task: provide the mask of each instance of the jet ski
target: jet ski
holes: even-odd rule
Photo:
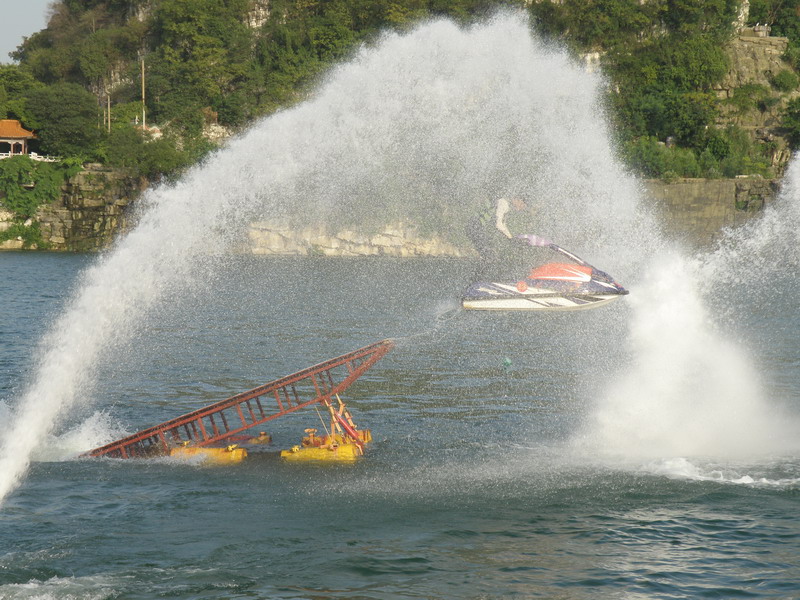
[[[571,262],[549,262],[533,268],[517,280],[479,281],[470,285],[463,294],[462,307],[468,310],[571,310],[592,308],[606,304],[629,293],[609,275],[595,268],[568,251],[548,241],[533,235],[517,236],[531,245],[549,248]]]

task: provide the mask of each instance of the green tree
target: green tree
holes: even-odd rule
[[[5,93],[4,100],[0,109],[0,118],[15,118],[25,122],[29,121],[26,105],[26,98],[29,93],[36,89],[43,87],[41,83],[34,79],[31,73],[24,67],[17,65],[0,65],[0,87]]]
[[[30,116],[30,125],[36,130],[43,151],[63,156],[81,156],[90,157],[95,155],[101,135],[98,125],[98,108],[94,96],[76,83],[57,83],[31,92],[27,99]]]
[[[188,114],[219,103],[223,96],[233,91],[248,76],[252,42],[251,33],[244,23],[249,4],[244,0],[174,0],[160,3],[154,13],[154,36],[158,49],[151,62],[152,77],[151,81],[155,115],[165,119],[177,119],[193,123]]]
[[[771,34],[775,36],[781,36],[789,38],[790,44],[796,47],[800,44],[800,1],[796,0],[750,0],[749,24],[754,25],[758,23],[771,26]]]
[[[667,0],[663,16],[665,24],[674,31],[692,36],[698,32],[718,31],[731,33],[737,15],[741,0],[704,0],[700,2],[696,0]]]
[[[787,69],[783,69],[771,78],[771,84],[778,90],[782,92],[790,92],[795,90],[800,83],[800,81],[795,73]]]
[[[651,30],[658,21],[661,8],[659,1],[642,3],[637,0],[567,0],[564,3],[565,11],[569,14],[568,21],[574,32],[574,39],[582,48],[593,49],[612,48],[622,46],[642,33]]]
[[[0,83],[6,90],[11,97],[20,97],[35,89],[43,87],[41,83],[35,79],[29,70],[23,66],[17,65],[0,65]]]

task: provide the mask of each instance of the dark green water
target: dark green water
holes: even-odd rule
[[[0,598],[638,598],[800,598],[799,456],[793,454],[744,457],[632,456],[612,461],[576,449],[576,441],[616,373],[630,362],[625,341],[632,310],[627,300],[588,312],[537,315],[465,313],[454,309],[472,265],[460,261],[406,260],[265,259],[232,259],[189,295],[169,297],[134,336],[106,351],[78,412],[62,417],[60,428],[38,455],[24,482],[0,507]],[[76,460],[78,452],[388,336],[397,339],[397,347],[351,388],[346,398],[358,425],[371,429],[376,439],[365,459],[354,465],[324,466],[283,464],[273,452],[296,443],[305,427],[319,425],[311,410],[275,422],[269,427],[276,445],[236,467],[216,468],[170,461]],[[37,343],[91,257],[70,255],[0,253],[0,420],[5,421],[34,367]],[[771,399],[797,413],[800,393],[796,281],[785,281],[775,298],[788,305],[739,311],[736,334],[758,356]]]

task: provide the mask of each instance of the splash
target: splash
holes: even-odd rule
[[[765,489],[788,490],[797,490],[800,485],[800,479],[796,475],[794,464],[785,464],[777,463],[772,459],[765,463],[737,464],[733,465],[709,463],[697,464],[684,458],[671,458],[654,461],[644,466],[645,472],[676,479],[695,481],[703,481]],[[760,473],[754,477],[748,472]]]
[[[641,254],[619,246],[618,239],[635,243],[655,228],[638,203],[637,183],[616,164],[600,100],[603,82],[599,75],[586,74],[563,49],[550,47],[534,36],[523,14],[507,13],[468,29],[443,20],[426,23],[406,35],[387,34],[372,48],[363,48],[347,63],[332,71],[313,99],[264,120],[188,174],[179,184],[149,191],[137,227],[83,275],[80,289],[41,344],[35,377],[19,400],[0,454],[0,500],[13,490],[24,476],[32,454],[69,408],[90,403],[95,363],[107,349],[125,339],[168,293],[173,297],[213,276],[216,263],[204,259],[210,254],[223,253],[243,239],[248,223],[257,218],[282,218],[298,224],[306,217],[347,225],[347,215],[378,222],[409,220],[421,226],[431,219],[455,237],[461,228],[460,215],[473,212],[475,203],[510,192],[527,194],[537,208],[540,229],[579,253],[591,244],[593,258],[617,274],[632,270]]]
[[[734,458],[796,456],[800,450],[797,434],[800,422],[789,404],[796,399],[769,397],[762,375],[762,361],[734,337],[738,318],[744,313],[763,312],[771,307],[795,307],[792,270],[798,261],[797,201],[800,182],[800,164],[796,160],[790,167],[782,190],[774,205],[744,227],[725,232],[715,249],[691,258],[677,252],[661,251],[629,302],[634,310],[630,326],[629,348],[630,364],[619,371],[574,443],[579,452],[620,460],[637,461],[667,457],[715,457]],[[787,319],[786,314],[771,316]]]
[[[88,448],[98,447],[120,438],[128,433],[120,423],[110,415],[104,412],[94,412],[93,414],[76,425],[57,435],[50,435],[43,444],[39,445],[32,456],[32,460],[44,462],[64,460],[64,457],[75,457]]]
[[[56,576],[42,581],[33,579],[25,583],[0,584],[0,597],[7,598],[21,598],[41,600],[70,599],[100,600],[118,595],[118,589],[122,587],[123,582],[116,578],[103,575],[93,575],[95,576],[71,577],[60,577]]]

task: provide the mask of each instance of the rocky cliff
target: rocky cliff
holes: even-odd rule
[[[716,95],[722,100],[717,125],[721,127],[733,124],[747,131],[756,142],[764,145],[778,176],[782,173],[790,157],[789,146],[781,128],[783,114],[789,101],[800,96],[798,89],[784,90],[775,84],[781,74],[794,73],[793,68],[784,58],[788,45],[788,38],[757,35],[752,29],[744,29],[731,42],[728,48],[731,66],[726,76],[715,88]]]
[[[780,181],[757,178],[738,178],[734,179],[683,179],[672,182],[653,180],[645,182],[644,190],[655,209],[666,235],[690,247],[699,248],[711,245],[724,228],[736,227],[760,215],[761,211],[774,199]],[[475,252],[469,247],[458,247],[435,238],[421,238],[415,228],[401,225],[387,226],[380,234],[369,236],[350,231],[330,232],[321,227],[296,230],[279,223],[259,222],[251,225],[249,232],[249,246],[244,251],[261,255],[377,256],[409,257],[414,256],[471,256]]]
[[[755,178],[713,180],[684,179],[669,183],[653,180],[646,182],[645,189],[657,211],[667,234],[697,248],[712,243],[723,228],[737,226],[756,216],[772,201],[780,181]],[[61,201],[40,209],[37,215],[44,240],[52,250],[83,251],[97,250],[108,245],[124,224],[132,201],[140,193],[138,183],[118,172],[92,168],[71,179],[65,186]],[[468,256],[474,254],[471,248],[459,247],[436,238],[421,236],[415,227],[401,224],[389,225],[377,234],[368,235],[352,231],[331,232],[320,226],[295,230],[283,223],[259,221],[250,225],[247,245],[239,251],[260,255],[373,256],[411,257],[418,256]],[[22,239],[13,239],[0,244],[0,250],[22,249]],[[0,209],[0,231],[8,227],[13,215]]]
[[[35,218],[41,229],[42,238],[50,250],[67,251],[86,251],[97,250],[109,244],[124,223],[127,209],[143,190],[143,182],[132,178],[118,170],[104,168],[99,165],[87,165],[85,169],[72,177],[63,185],[61,198],[55,202],[39,208]],[[0,243],[0,250],[11,250],[22,249],[24,243],[21,237]],[[14,217],[12,213],[0,208],[0,231],[8,229]]]

